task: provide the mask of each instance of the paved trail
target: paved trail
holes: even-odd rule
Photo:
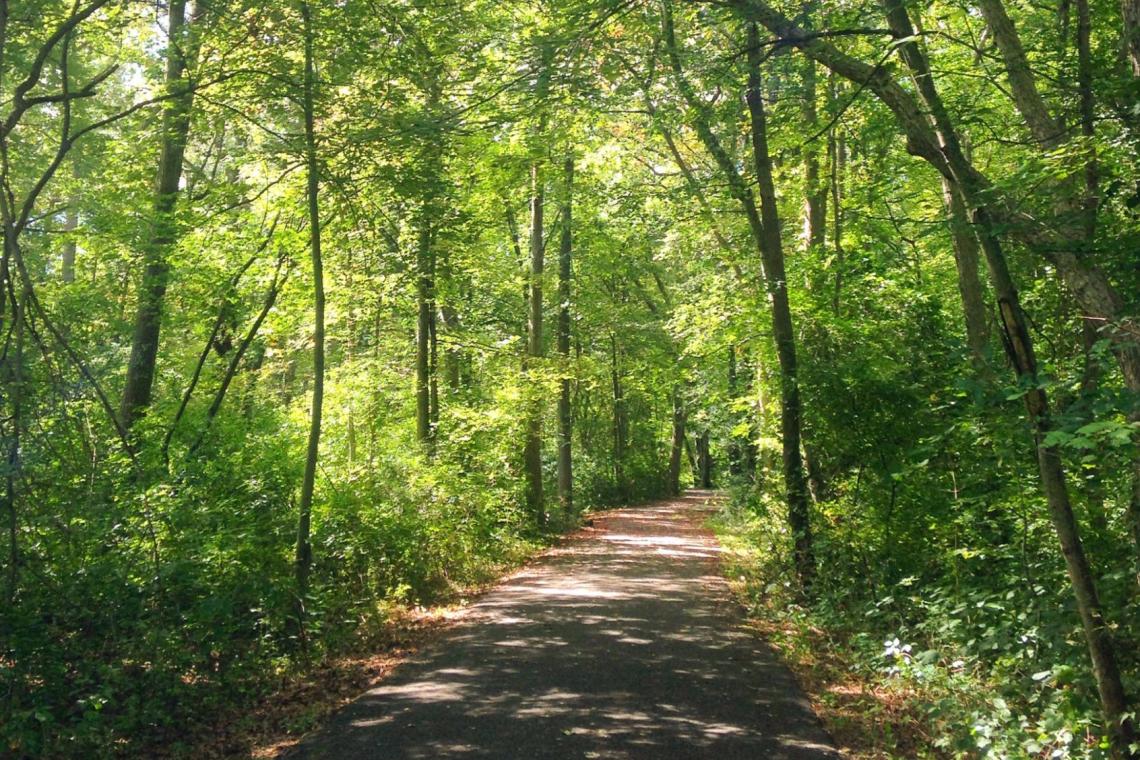
[[[743,617],[717,570],[718,545],[700,524],[708,515],[708,492],[690,492],[680,499],[610,512],[596,518],[594,527],[480,599],[465,620],[334,717],[328,727],[285,755],[289,760],[389,758],[604,758],[829,759],[839,757],[791,677],[768,648],[743,626]]]

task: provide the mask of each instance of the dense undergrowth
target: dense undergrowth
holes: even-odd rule
[[[1033,501],[1022,503],[1016,490],[1006,491],[1000,514],[1010,523],[1004,540],[994,540],[963,523],[948,531],[935,531],[921,517],[932,505],[920,486],[894,506],[898,523],[891,535],[874,523],[875,497],[864,494],[863,509],[852,509],[853,480],[839,487],[845,495],[818,507],[827,529],[818,542],[819,575],[809,600],[798,593],[780,504],[767,495],[739,489],[713,524],[726,548],[725,571],[762,629],[793,667],[834,736],[858,758],[977,757],[1102,758],[1108,757],[1093,680],[1062,562],[1045,535],[1048,527]],[[1102,575],[1103,588],[1126,610],[1116,630],[1130,686],[1137,687],[1140,605],[1129,594],[1134,578],[1119,573]]]
[[[77,515],[59,505],[55,515],[69,514],[67,525],[31,525],[39,543],[27,547],[50,572],[38,575],[0,625],[14,659],[0,663],[7,704],[14,705],[0,730],[0,756],[69,758],[184,756],[195,749],[218,719],[258,704],[282,686],[346,653],[363,651],[383,640],[389,622],[407,608],[446,602],[516,566],[577,520],[553,508],[545,530],[538,530],[524,508],[511,442],[518,439],[516,418],[486,406],[487,400],[472,396],[453,405],[444,421],[455,434],[428,460],[403,426],[384,427],[382,418],[342,437],[330,436],[315,516],[313,584],[305,604],[303,639],[296,625],[292,558],[296,517],[293,501],[299,476],[295,442],[280,435],[290,422],[269,408],[223,428],[205,456],[170,484],[144,490],[131,478],[116,478],[121,463],[109,463],[91,476],[112,496]],[[580,509],[617,497],[610,469],[583,456]],[[634,468],[625,496],[648,495],[662,479]],[[329,428],[343,433],[351,426],[335,417]],[[350,406],[333,385],[338,410]],[[92,500],[90,482],[76,486]],[[42,505],[45,522],[53,519],[50,505]]]

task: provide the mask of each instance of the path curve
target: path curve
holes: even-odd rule
[[[839,757],[793,679],[768,647],[744,626],[743,616],[718,570],[718,544],[702,524],[711,512],[709,492],[691,491],[678,499],[604,513],[588,529],[481,598],[461,623],[396,670],[385,681],[336,714],[327,727],[282,756],[290,760],[400,758],[618,758],[815,759]]]

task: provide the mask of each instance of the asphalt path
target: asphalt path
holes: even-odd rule
[[[617,758],[815,759],[839,757],[793,679],[768,646],[750,631],[719,570],[719,544],[703,525],[710,512],[708,492],[691,491],[678,499],[604,513],[588,528],[479,599],[460,623],[398,668],[385,681],[336,714],[326,727],[283,755],[290,760],[400,758]]]

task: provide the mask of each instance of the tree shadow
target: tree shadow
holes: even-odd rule
[[[742,617],[718,572],[719,547],[692,517],[708,500],[708,492],[692,492],[674,501],[608,513],[596,519],[596,527],[552,553],[546,561],[517,576],[479,601],[463,623],[395,671],[390,678],[338,713],[324,730],[282,756],[296,758],[586,757],[595,758],[838,758],[794,681],[768,647],[742,626]]]

